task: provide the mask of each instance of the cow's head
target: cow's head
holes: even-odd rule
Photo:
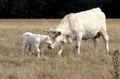
[[[56,39],[57,37],[61,35],[61,31],[57,31],[53,29],[48,30],[44,31],[44,32],[47,32],[47,36],[48,34],[52,40],[52,41]]]
[[[64,43],[66,43],[66,38],[62,35],[61,31],[57,31],[53,29],[51,29],[44,32],[47,32],[47,35],[49,35],[52,41],[52,43],[49,47],[48,45],[48,48],[52,49],[59,44]]]

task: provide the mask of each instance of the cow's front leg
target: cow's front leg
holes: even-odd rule
[[[80,54],[80,49],[82,36],[81,35],[77,35],[76,42],[77,53]]]
[[[63,50],[64,46],[66,42],[65,41],[61,41],[60,44],[59,48],[59,52],[58,53],[60,57]]]

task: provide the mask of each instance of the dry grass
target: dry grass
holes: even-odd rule
[[[84,41],[82,41],[81,52],[82,53],[78,56],[74,50],[73,51],[74,44],[72,45],[66,45],[66,46],[62,54],[62,57],[57,57],[57,49],[53,50],[49,50],[45,48],[44,47],[45,56],[38,58],[36,54],[34,49],[32,50],[32,54],[31,56],[28,52],[28,50],[25,55],[22,55],[22,49],[21,51],[22,45],[21,37],[24,32],[29,31],[36,33],[40,33],[43,34],[43,30],[50,29],[48,28],[54,27],[58,25],[60,21],[59,19],[10,19],[6,20],[2,19],[0,21],[0,79],[112,79],[112,75],[111,72],[113,67],[112,64],[112,60],[111,55],[110,55],[103,51],[105,51],[104,44],[103,40],[100,41],[98,53],[95,53],[93,49],[93,44],[92,40]],[[119,37],[120,31],[119,32],[120,26],[120,20],[118,19],[109,19],[107,20],[108,32],[110,36],[110,51],[112,52],[116,49],[120,49],[120,35]]]

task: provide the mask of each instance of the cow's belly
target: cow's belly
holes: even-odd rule
[[[91,32],[84,34],[82,38],[84,40],[90,39],[95,37],[97,33],[98,32]]]

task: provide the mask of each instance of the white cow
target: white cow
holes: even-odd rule
[[[42,47],[43,43],[45,45],[51,45],[52,43],[52,42],[49,36],[46,35],[34,34],[30,32],[25,32],[23,35],[23,46],[22,49],[24,54],[26,48],[29,47],[29,51],[31,51],[31,45],[33,45],[36,49],[38,53],[38,57],[40,57],[40,53],[43,53]]]
[[[106,23],[106,19],[105,15],[101,10],[100,8],[94,8],[86,11],[75,13],[71,13],[67,15],[63,18],[61,22],[56,28],[48,30],[47,32],[49,36],[50,36],[53,41],[53,45],[52,43],[51,48],[54,48],[58,43],[60,44],[59,55],[61,55],[63,48],[66,43],[72,43],[75,39],[76,41],[76,45],[78,54],[80,54],[80,50],[81,40],[86,40],[90,38],[91,40],[92,38],[94,42],[94,46],[96,53],[97,51],[98,44],[98,39],[99,39],[101,35],[103,39],[104,39],[105,43],[106,50],[109,51],[109,37],[107,33]]]

